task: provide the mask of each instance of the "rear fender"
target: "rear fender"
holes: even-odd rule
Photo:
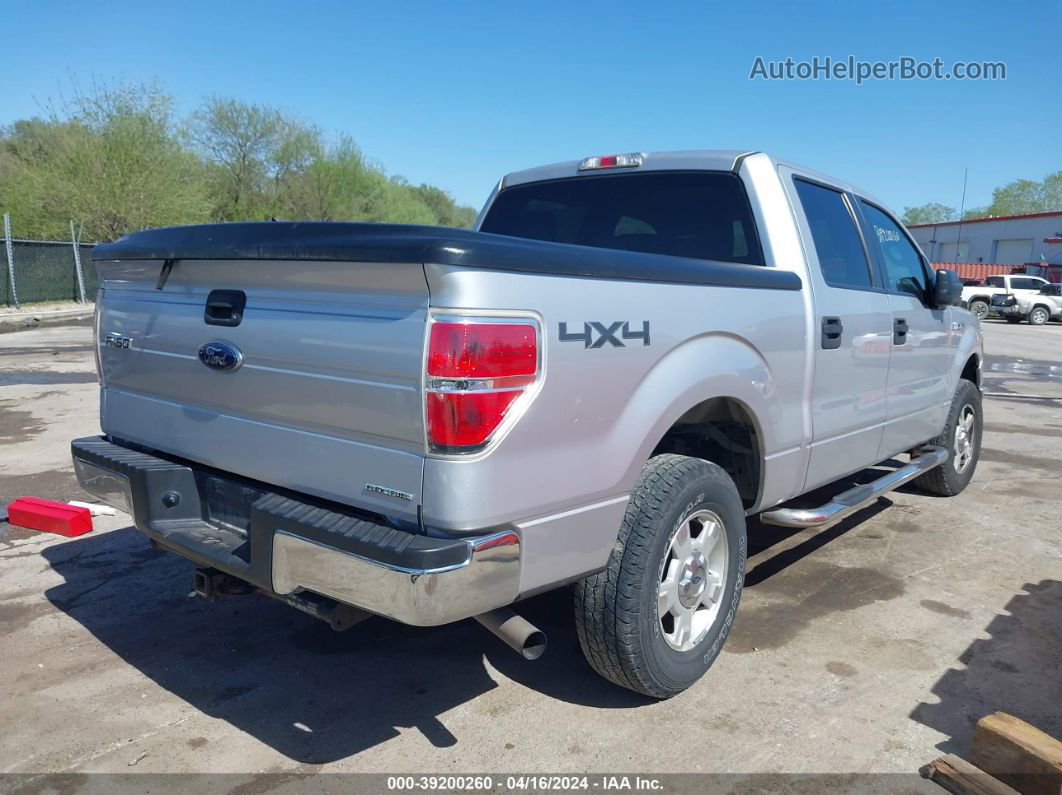
[[[772,455],[791,448],[799,452],[801,422],[799,405],[787,406],[782,400],[767,362],[761,353],[745,339],[732,334],[713,332],[691,338],[671,350],[652,367],[638,385],[614,426],[608,444],[608,451],[631,462],[623,478],[624,490],[633,489],[648,458],[672,425],[691,408],[710,398],[730,398],[740,403],[752,419],[765,461],[759,502],[778,491],[795,487],[795,481],[779,483],[779,476],[785,481],[795,477],[795,473],[783,474],[784,467],[771,466]],[[636,450],[630,450],[630,439],[639,439]]]

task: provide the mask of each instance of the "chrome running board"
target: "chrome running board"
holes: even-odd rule
[[[760,520],[768,524],[800,528],[815,527],[838,521],[856,512],[890,491],[904,484],[944,462],[949,457],[946,447],[925,447],[919,450],[919,455],[908,464],[896,470],[889,472],[871,483],[854,487],[833,498],[830,502],[820,507],[807,509],[787,508],[774,509],[760,514]]]

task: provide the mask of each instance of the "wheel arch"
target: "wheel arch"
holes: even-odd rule
[[[976,353],[972,353],[966,360],[960,375],[960,380],[967,380],[972,382],[980,389],[982,385],[982,369],[980,356]]]
[[[632,461],[627,481],[633,486],[646,461],[654,455],[669,452],[710,460],[729,472],[737,484],[747,511],[759,504],[772,479],[767,460],[773,450],[798,446],[801,426],[798,406],[784,405],[767,362],[757,349],[744,338],[724,333],[708,333],[686,341],[661,358],[633,392],[622,420],[616,424],[617,432],[625,433],[634,417],[640,418],[642,440]],[[778,435],[791,432],[797,439],[793,440]]]
[[[736,485],[746,511],[757,504],[762,493],[764,472],[763,436],[754,414],[746,404],[734,397],[716,396],[701,401],[682,414],[663,434],[651,452],[650,457],[666,453],[673,453],[702,459],[716,464],[726,471]]]

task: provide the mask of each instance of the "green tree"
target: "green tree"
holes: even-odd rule
[[[360,150],[348,136],[343,136],[328,151],[318,156],[309,164],[300,180],[293,182],[284,197],[284,217],[301,218],[312,220],[366,220],[371,202],[371,196],[376,189],[379,175],[369,168]]]
[[[70,219],[84,224],[84,239],[108,240],[139,228],[205,221],[209,202],[201,163],[180,145],[170,97],[155,86],[129,83],[113,86],[95,85],[87,92],[76,87],[72,99],[58,111],[50,111],[47,117],[18,122],[6,131],[0,150],[0,204],[15,218],[20,234],[35,237],[66,238]]]
[[[422,203],[428,206],[435,216],[435,223],[439,225],[469,228],[475,220],[476,213],[472,208],[459,206],[448,192],[436,187],[424,183],[412,189]]]
[[[438,223],[437,217],[430,207],[423,202],[404,178],[398,176],[387,178],[381,170],[374,170],[374,188],[371,192],[365,220],[369,221],[413,224],[434,225]]]
[[[1045,212],[1057,210],[1062,210],[1062,171],[1057,171],[1046,176],[1042,183],[1043,205],[1046,209]]]
[[[211,97],[182,124],[174,116],[170,96],[153,85],[96,86],[86,93],[75,85],[72,100],[38,118],[20,120],[0,132],[0,208],[12,213],[16,234],[29,237],[66,238],[70,219],[83,223],[86,240],[108,240],[137,229],[208,221],[263,220],[270,218],[369,221],[468,226],[474,218],[474,210],[456,205],[449,193],[429,185],[414,186],[367,160],[349,136],[340,135],[330,146],[321,130],[273,108],[227,98]]]
[[[267,209],[266,189],[270,178],[270,162],[278,147],[284,117],[277,110],[232,99],[211,97],[193,114],[189,128],[191,141],[210,164],[210,175],[215,203],[212,214],[216,220],[240,220],[262,218]]]
[[[1015,215],[1054,211],[1062,209],[1062,170],[1048,175],[1041,181],[1025,179],[1018,179],[993,191],[992,201],[984,211],[987,216],[996,216]]]
[[[903,223],[908,226],[915,225],[941,223],[957,219],[957,214],[955,209],[939,203],[932,202],[918,207],[905,207],[902,219]]]

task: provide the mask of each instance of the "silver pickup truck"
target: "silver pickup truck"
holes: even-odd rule
[[[544,649],[544,635],[507,607],[530,595],[573,583],[577,632],[591,667],[621,686],[656,697],[672,696],[694,683],[718,656],[737,610],[745,569],[747,516],[783,526],[811,527],[837,521],[909,480],[941,496],[958,494],[974,474],[981,437],[981,331],[976,317],[957,306],[962,285],[952,271],[935,272],[893,215],[861,189],[761,153],[704,151],[603,156],[516,172],[500,180],[472,230],[346,223],[241,223],[144,231],[94,249],[101,276],[96,323],[103,435],[73,441],[73,462],[84,490],[127,511],[153,544],[196,562],[195,589],[205,597],[259,591],[344,628],[371,613],[413,625],[436,625],[474,617],[531,659]],[[788,500],[885,461],[876,480],[843,490],[815,509],[786,506]]]
[[[1016,291],[1012,293],[995,294],[991,296],[991,309],[998,313],[1010,324],[1020,323],[1023,319],[1034,325],[1045,325],[1048,321],[1062,319],[1062,285],[1046,283],[1037,291]]]
[[[1021,274],[1013,275],[1001,274],[987,277],[983,285],[974,285],[963,287],[961,297],[963,303],[979,320],[983,320],[991,312],[1000,312],[997,296],[1015,295],[1021,297],[1034,295],[1049,282],[1039,277]]]

